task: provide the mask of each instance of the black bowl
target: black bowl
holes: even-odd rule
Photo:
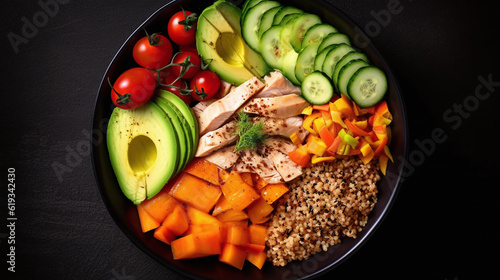
[[[318,14],[323,21],[331,24],[350,37],[355,46],[368,55],[372,63],[384,70],[388,78],[389,88],[386,99],[393,114],[391,149],[395,162],[388,165],[388,176],[384,176],[379,185],[379,193],[378,202],[369,217],[368,223],[356,239],[344,238],[340,244],[330,247],[328,251],[317,254],[304,261],[295,261],[282,268],[266,264],[261,271],[250,265],[245,265],[242,272],[219,261],[215,256],[201,259],[174,261],[169,246],[155,239],[151,233],[142,234],[136,208],[122,193],[111,166],[106,145],[106,128],[113,106],[110,97],[110,87],[107,81],[108,76],[112,82],[125,70],[137,66],[132,57],[132,50],[135,42],[144,36],[143,27],[152,32],[165,31],[169,18],[182,7],[199,14],[203,9],[214,1],[182,0],[168,3],[153,14],[128,38],[113,59],[103,77],[96,100],[93,127],[92,151],[94,171],[98,186],[107,209],[117,224],[130,240],[155,260],[169,268],[185,276],[196,278],[227,279],[272,279],[311,278],[318,276],[338,265],[360,247],[374,231],[386,215],[396,196],[403,173],[403,167],[406,156],[407,142],[407,129],[405,111],[399,88],[394,75],[390,68],[380,54],[369,40],[364,40],[367,36],[342,12],[324,1],[283,1],[283,5],[295,6],[305,11]],[[244,2],[240,0],[236,4]]]

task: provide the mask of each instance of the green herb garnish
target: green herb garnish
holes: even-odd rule
[[[252,123],[248,114],[244,112],[240,112],[236,118],[237,122],[238,121],[236,125],[237,129],[234,133],[239,135],[239,139],[236,145],[234,152],[237,152],[246,149],[250,149],[255,148],[261,144],[264,140],[268,138],[268,135],[264,133],[265,127],[262,122],[256,123]]]

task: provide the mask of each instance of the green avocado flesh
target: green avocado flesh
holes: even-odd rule
[[[111,163],[122,192],[135,204],[139,204],[144,200],[152,197],[157,194],[173,175],[178,165],[178,142],[174,128],[169,118],[159,106],[150,101],[144,105],[132,110],[114,109],[109,122],[107,134],[107,144]]]
[[[215,72],[224,80],[235,85],[239,85],[246,81],[254,76],[261,77],[267,74],[271,70],[264,61],[259,53],[255,52],[246,44],[241,35],[241,29],[240,22],[241,10],[236,6],[223,0],[219,0],[211,6],[205,9],[199,17],[198,21],[196,37],[197,50],[203,59],[210,61],[209,69]]]

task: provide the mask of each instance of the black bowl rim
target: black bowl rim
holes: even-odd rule
[[[112,211],[110,204],[107,200],[100,182],[98,179],[97,169],[95,163],[95,148],[94,141],[91,137],[91,144],[92,150],[91,157],[94,176],[102,199],[108,212],[114,221],[129,240],[149,256],[161,264],[165,264],[171,270],[183,276],[194,279],[206,279],[180,268],[169,262],[165,262],[163,258],[154,253],[123,224],[119,220],[116,213]],[[393,205],[400,188],[402,182],[403,166],[398,166],[398,176],[395,181],[392,193],[389,198],[388,202],[383,208],[379,217],[374,221],[374,225],[366,232],[364,236],[355,243],[354,246],[339,258],[322,269],[299,279],[308,279],[315,278],[328,272],[348,259],[365,244],[385,219]],[[408,154],[408,124],[405,106],[402,94],[394,72],[383,56],[380,53],[374,42],[371,39],[367,44],[377,57],[382,65],[388,72],[388,76],[392,78],[394,89],[398,96],[398,105],[401,111],[402,133],[402,141],[403,145],[402,152],[402,158],[406,161]],[[110,69],[113,65],[115,60],[121,53],[132,37],[145,25],[158,14],[168,7],[182,0],[171,0],[159,8],[144,20],[128,37],[120,47],[113,57],[105,71],[99,87],[94,105],[94,115],[90,126],[92,131],[96,122],[95,110],[98,104],[99,96],[103,86],[106,82]],[[319,0],[329,7],[331,11],[337,14],[351,27],[355,27],[366,37],[363,30],[346,14],[329,2]]]

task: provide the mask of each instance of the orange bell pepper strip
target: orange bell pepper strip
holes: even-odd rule
[[[342,127],[347,128],[347,127],[344,122],[342,118],[342,114],[337,108],[334,103],[330,103],[330,108],[331,108],[330,112],[333,122],[336,123],[340,124]]]
[[[386,101],[380,101],[376,106],[375,114],[378,114],[382,116],[387,119],[392,120],[392,115],[390,112]]]
[[[320,137],[327,146],[328,148],[332,144],[335,138],[335,137],[329,129],[325,126],[324,126],[320,129],[319,134]]]
[[[306,168],[311,158],[307,151],[307,145],[301,145],[301,146],[293,151],[289,152],[288,155],[291,160],[298,165],[304,168]]]
[[[379,167],[382,173],[382,174],[386,175],[386,171],[388,163],[388,157],[384,155],[380,155],[380,157],[378,159],[379,163]]]
[[[311,133],[311,134],[316,135],[317,135],[316,130],[315,132],[312,126],[314,121],[314,120],[320,117],[321,117],[321,113],[317,112],[306,117],[303,122],[303,127]]]
[[[244,248],[244,247],[228,243],[225,243],[221,253],[219,257],[219,261],[220,261],[227,264],[237,268],[240,270],[242,269],[246,258],[247,253],[246,252]]]
[[[342,139],[338,134],[337,136],[333,142],[327,150],[330,153],[328,154],[335,155],[337,152],[339,147],[343,140]]]
[[[383,125],[375,126],[373,126],[373,131],[376,135],[378,140],[389,137],[388,136],[387,133],[386,125],[384,123]]]
[[[367,132],[358,127],[350,121],[348,119],[344,119],[346,120],[344,121],[348,128],[348,129],[354,133],[354,135],[359,136],[367,136],[371,135]]]
[[[379,139],[380,143],[376,149],[375,148],[374,155],[375,157],[381,155],[384,150],[385,145],[386,146],[388,139],[389,138],[385,137],[380,140]]]
[[[328,112],[330,110],[329,103],[325,103],[327,104],[319,105],[312,105],[312,108],[315,110]]]

